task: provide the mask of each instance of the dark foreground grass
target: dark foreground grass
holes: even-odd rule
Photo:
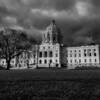
[[[46,80],[44,81],[51,80],[55,80],[53,81],[58,80],[62,81],[64,80],[68,81],[69,80],[100,80],[100,70],[72,70],[60,69],[54,70],[56,69],[37,69],[33,70],[8,70],[10,71],[5,70],[1,70],[0,73],[0,81],[15,81],[19,80],[17,81],[22,80],[20,81],[25,80],[32,80],[30,81],[35,80],[43,80],[41,81]]]
[[[68,70],[47,70],[41,69],[43,70],[37,69],[39,70],[19,70],[13,71],[15,70],[7,71],[0,71],[0,100],[100,100],[100,71],[98,70],[92,71],[94,70],[86,71],[88,70],[81,71],[75,70],[66,71]]]
[[[89,82],[83,82],[67,81],[17,81],[15,82],[10,81],[6,82],[0,82],[0,100],[100,100],[100,82],[95,82],[97,83],[91,82],[93,83]]]

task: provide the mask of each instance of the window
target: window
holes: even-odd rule
[[[45,47],[42,48],[45,49]]]
[[[53,54],[51,50],[49,53],[49,57],[53,57]]]
[[[50,65],[52,62],[52,60],[50,60]]]
[[[96,51],[96,49],[93,50]]]
[[[81,63],[81,59],[79,59],[79,63]]]
[[[58,57],[58,54],[56,54],[56,57]]]
[[[88,49],[88,56],[92,56],[91,51],[91,49]]]
[[[70,60],[70,63],[72,63],[72,60]]]
[[[41,65],[42,61],[42,60],[40,60],[39,62]]]
[[[42,57],[42,52],[40,52],[39,55],[39,57]]]
[[[47,64],[47,60],[45,60],[44,63]]]
[[[35,58],[35,55],[32,56]]]
[[[86,49],[84,49],[84,52],[86,52]]]
[[[23,65],[26,66],[26,64]]]
[[[91,52],[91,49],[88,49],[89,52]]]
[[[55,61],[58,62],[58,60]]]
[[[58,52],[58,50],[55,51]]]
[[[94,52],[94,56],[97,56],[96,52],[95,54]]]
[[[72,54],[70,54],[70,57],[72,57]]]
[[[97,59],[95,59],[95,62],[97,62]]]
[[[23,61],[20,61],[20,63],[23,63]]]
[[[84,53],[85,58],[86,57],[86,53]]]
[[[89,52],[89,56],[92,56],[91,52],[90,54]]]
[[[6,62],[2,61],[3,64]]]
[[[47,48],[50,49],[50,46]]]
[[[86,63],[87,61],[85,58],[84,62]]]
[[[75,54],[74,56],[76,57],[78,55]]]
[[[75,58],[75,63],[77,63],[77,60]]]
[[[35,64],[35,59],[34,62]]]
[[[89,61],[91,62],[91,58]]]
[[[79,57],[81,57],[81,54],[79,54]]]
[[[76,49],[75,52],[76,54]]]
[[[72,53],[72,50],[69,52]]]
[[[44,57],[47,57],[47,52],[45,50],[44,55]]]

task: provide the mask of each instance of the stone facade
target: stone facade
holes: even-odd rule
[[[58,31],[55,21],[52,21],[50,25],[46,28],[46,30],[42,35],[42,43],[43,44],[39,45],[39,50],[38,63],[38,67],[48,67],[46,68],[51,67],[61,67],[60,56],[61,56],[60,53],[61,55],[60,51],[61,53],[60,48],[61,50],[60,45],[58,41]]]
[[[36,68],[37,62],[37,49],[38,45],[34,45],[30,51],[23,51],[22,54],[17,57],[13,58],[10,63],[11,67],[11,69],[24,69],[31,68],[32,69]],[[0,65],[6,68],[7,66],[6,60],[5,59],[1,59],[0,61]]]
[[[99,46],[100,45],[87,45],[89,46],[85,46],[73,47],[69,47],[65,48],[67,49],[67,63],[68,69],[74,69],[76,67],[87,66],[88,67],[89,66],[100,67],[100,54],[99,49],[100,51]]]
[[[74,69],[75,67],[90,66],[96,67],[100,67],[100,50],[99,45],[90,45],[86,46],[68,47],[64,47],[64,45],[59,42],[59,30],[54,20],[51,23],[42,34],[42,41],[40,45],[33,45],[31,49],[32,50],[27,51],[23,51],[23,52],[20,56],[16,57],[15,58],[11,60],[11,63],[12,69],[25,69],[29,68],[33,69],[38,67],[40,68],[44,68],[57,67],[57,68],[64,67],[65,65],[66,69]],[[6,67],[7,66],[6,61],[5,59],[0,59],[0,65],[4,67]]]

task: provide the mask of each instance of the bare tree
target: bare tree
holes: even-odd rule
[[[7,69],[8,71],[10,67],[10,63],[12,59],[20,55],[24,50],[28,50],[31,46],[31,45],[26,34],[25,33],[25,32],[14,30],[10,29],[6,28],[8,29],[4,29],[4,30],[0,32],[0,57],[6,60],[7,65]]]

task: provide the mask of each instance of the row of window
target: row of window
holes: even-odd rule
[[[43,60],[39,60],[39,64],[49,64],[53,63],[53,60],[51,58],[48,63],[48,60],[45,59],[43,62]],[[58,60],[56,58],[56,63],[58,63]]]
[[[98,55],[95,53],[91,54],[93,53],[84,53],[84,57],[89,57],[93,56],[96,57]],[[68,56],[73,57],[81,57],[83,55],[81,54],[71,54]]]
[[[92,52],[96,52],[96,49],[84,49],[84,52],[88,52],[88,51],[90,52],[94,51]],[[70,53],[76,53],[77,52],[78,53],[79,52],[80,54],[81,50],[70,50]]]
[[[98,53],[92,53],[94,54],[90,53],[84,53],[84,55],[85,57],[90,56],[88,57],[95,56],[96,58],[97,54]]]
[[[47,47],[43,47],[44,51],[46,48]],[[50,49],[50,46],[48,46],[48,49]]]
[[[5,64],[6,64],[6,60],[5,60],[0,63]],[[11,61],[12,64],[16,63],[14,62],[16,61]]]
[[[48,57],[48,52],[46,51],[42,52],[39,52],[39,56],[40,58],[43,57]],[[53,57],[53,52],[51,50],[49,53],[49,57]]]
[[[34,57],[35,58],[36,57],[36,53],[31,54],[33,53],[31,53],[27,54],[29,53],[24,53],[20,55],[20,58],[24,59],[22,58],[26,59],[29,58],[33,58]]]
[[[45,57],[53,57],[53,52],[51,51],[48,52],[46,51],[42,52],[39,52],[39,56],[40,58]],[[55,56],[58,57],[58,53],[57,52]]]
[[[84,53],[89,52],[90,52],[93,53],[91,52],[95,53],[96,51],[96,49],[84,49]],[[81,53],[81,50],[71,50],[68,52],[72,54],[73,53]]]
[[[71,53],[81,52],[81,50],[70,50],[70,54]]]
[[[76,56],[81,57],[81,54],[73,54],[75,55],[70,54],[70,57],[78,57]]]
[[[77,63],[82,63],[82,60],[81,59],[77,60],[75,58],[74,62],[72,61],[74,60],[70,60],[69,63]],[[88,59],[84,59],[84,63],[87,63],[89,60],[89,63],[92,63],[93,61],[92,59],[86,60]],[[96,62],[97,64],[97,59],[94,59],[95,64]]]
[[[84,52],[93,52],[91,51],[96,52],[96,49],[85,49]]]
[[[51,49],[56,48],[51,46],[45,47],[46,46],[42,47],[45,51],[47,49]],[[56,47],[57,51],[58,49],[60,48]]]

